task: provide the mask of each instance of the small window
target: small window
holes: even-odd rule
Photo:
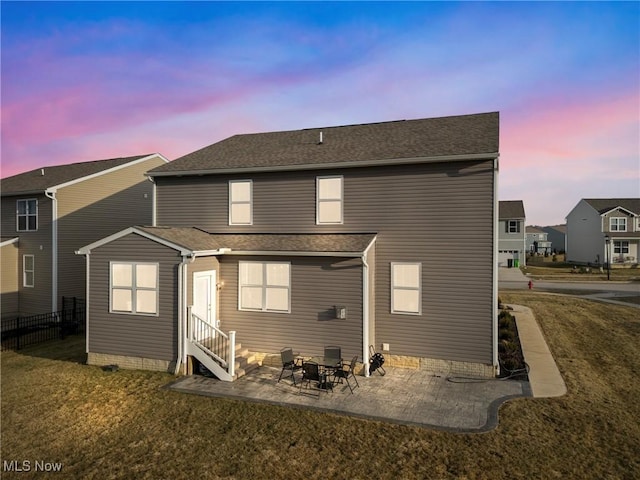
[[[34,255],[23,255],[23,287],[34,287],[35,275],[35,259]]]
[[[266,262],[239,262],[239,295],[238,306],[239,310],[247,310],[286,313],[290,312],[290,263]]]
[[[614,253],[617,254],[629,254],[629,242],[627,241],[615,241],[613,242],[614,246]]]
[[[391,263],[391,313],[402,314],[421,314],[421,263]]]
[[[610,218],[610,231],[614,231],[625,232],[627,231],[627,218],[625,217],[614,217]]]
[[[229,181],[229,225],[252,225],[252,180],[238,180],[236,181]]]
[[[115,313],[128,313],[142,315],[158,315],[158,264],[150,263],[118,262],[110,262],[110,312]]]
[[[333,176],[331,177],[317,177],[317,224],[343,224],[343,176]]]
[[[520,233],[520,222],[517,220],[510,220],[506,222],[506,232],[509,233]]]
[[[28,199],[26,200],[17,200],[17,231],[37,231],[37,199]]]

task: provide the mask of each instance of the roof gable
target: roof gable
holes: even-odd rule
[[[236,135],[172,161],[149,172],[150,176],[211,173],[244,170],[317,168],[321,166],[344,166],[367,162],[380,162],[384,164],[402,163],[416,159],[482,155],[495,158],[499,150],[499,113],[493,112],[479,114],[436,118],[399,121],[275,132]]]
[[[583,199],[601,215],[605,214],[619,207],[635,215],[640,215],[640,198],[613,198],[609,199]]]
[[[131,163],[151,158],[156,154],[127,157],[83,162],[39,168],[0,180],[0,188],[2,196],[19,194],[43,192],[48,189],[59,187],[72,182],[80,181],[86,177],[103,173],[118,167],[124,167]]]
[[[522,219],[526,218],[525,215],[524,205],[522,200],[515,200],[513,201],[499,201],[499,220],[514,219]]]

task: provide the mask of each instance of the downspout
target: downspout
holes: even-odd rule
[[[366,248],[361,257],[363,268],[363,278],[362,283],[363,287],[363,356],[362,354],[365,378],[370,376],[368,365],[369,365],[369,340],[370,314],[369,303],[370,299],[369,296],[369,267],[367,260],[368,251],[375,242],[375,238],[367,248]]]
[[[86,335],[85,344],[85,353],[89,354],[89,325],[90,313],[89,315],[90,307],[89,309],[90,303],[90,252],[87,252],[85,257],[86,259],[86,287],[85,299],[86,297],[85,306],[85,337]]]
[[[492,297],[492,336],[493,364],[496,377],[500,374],[500,367],[498,359],[498,325],[497,321],[498,311],[498,238],[499,233],[498,230],[499,225],[498,218],[499,215],[498,208],[499,203],[497,199],[498,191],[498,181],[499,165],[498,156],[494,157],[493,208],[493,269],[492,274],[493,278]]]
[[[178,333],[177,346],[178,348],[176,364],[174,374],[177,375],[184,356],[186,351],[185,339],[186,337],[188,316],[187,313],[187,266],[195,260],[195,255],[191,254],[183,254],[183,261],[179,264],[178,275]]]
[[[58,237],[57,232],[58,208],[58,204],[55,190],[45,190],[45,196],[52,200],[52,248],[52,290],[51,311],[55,313],[58,309],[57,306],[58,284]]]
[[[155,181],[153,177],[149,176],[148,179],[152,184],[152,221],[151,225],[155,228],[157,222],[156,209],[156,185]]]

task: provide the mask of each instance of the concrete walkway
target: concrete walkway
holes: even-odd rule
[[[529,381],[531,390],[534,397],[555,397],[564,395],[567,391],[564,381],[543,336],[542,332],[531,310],[527,307],[516,305],[509,305],[515,318],[525,361],[529,366]]]

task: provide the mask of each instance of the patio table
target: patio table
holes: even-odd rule
[[[327,379],[329,372],[334,371],[341,366],[342,360],[338,358],[332,357],[321,356],[311,357],[310,361],[318,364],[318,366],[322,368],[321,379],[322,379],[319,385],[319,388],[324,389],[328,389],[333,388],[333,384],[327,381]]]

